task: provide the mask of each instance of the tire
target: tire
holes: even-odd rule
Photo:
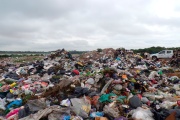
[[[152,56],[152,60],[156,61],[157,60],[157,56]]]

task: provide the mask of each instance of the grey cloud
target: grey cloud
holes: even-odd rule
[[[2,9],[1,14],[6,16],[7,14],[5,13],[14,14],[18,14],[23,15],[29,18],[45,18],[51,20],[54,18],[57,18],[67,14],[73,10],[77,8],[82,4],[79,3],[83,3],[83,0],[74,1],[60,0],[62,1],[56,0],[29,0],[12,0],[14,1],[4,0],[6,1],[1,1],[0,8]]]
[[[147,0],[99,0],[33,0],[2,0],[0,3],[0,42],[1,50],[41,50],[45,51],[63,48],[71,50],[91,50],[99,48],[111,47],[115,47],[138,48],[149,47],[158,45],[167,46],[171,45],[175,46],[179,45],[177,41],[178,41],[180,36],[178,34],[180,22],[179,21],[179,16],[172,17],[168,19],[158,17],[155,13],[151,12],[153,8],[151,8],[153,4],[155,4],[156,0],[149,1]],[[174,11],[179,13],[178,6],[179,5],[175,5]]]

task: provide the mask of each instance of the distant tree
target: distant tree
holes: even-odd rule
[[[102,52],[102,50],[103,49],[99,48],[98,47],[97,52]]]
[[[173,49],[171,48],[167,48],[158,46],[156,47],[153,46],[153,47],[141,49],[132,50],[136,53],[142,53],[147,52],[151,54],[154,53],[156,53],[162,50],[169,49]]]

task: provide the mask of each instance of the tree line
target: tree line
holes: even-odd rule
[[[169,47],[171,48],[161,47],[160,46],[154,47],[153,45],[153,47],[141,49],[131,49],[135,52],[133,53],[142,53],[142,54],[146,52],[152,54],[156,53],[163,50],[175,50],[180,49],[180,47]]]

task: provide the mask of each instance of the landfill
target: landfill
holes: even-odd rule
[[[0,119],[3,120],[180,120],[180,73],[178,67],[172,67],[169,61],[165,60],[158,60],[154,61],[141,56],[130,51],[119,49],[107,48],[100,51],[96,50],[84,53],[78,56],[74,56],[64,49],[60,49],[43,58],[42,60],[20,64],[10,63],[6,61],[1,61],[0,66]]]

